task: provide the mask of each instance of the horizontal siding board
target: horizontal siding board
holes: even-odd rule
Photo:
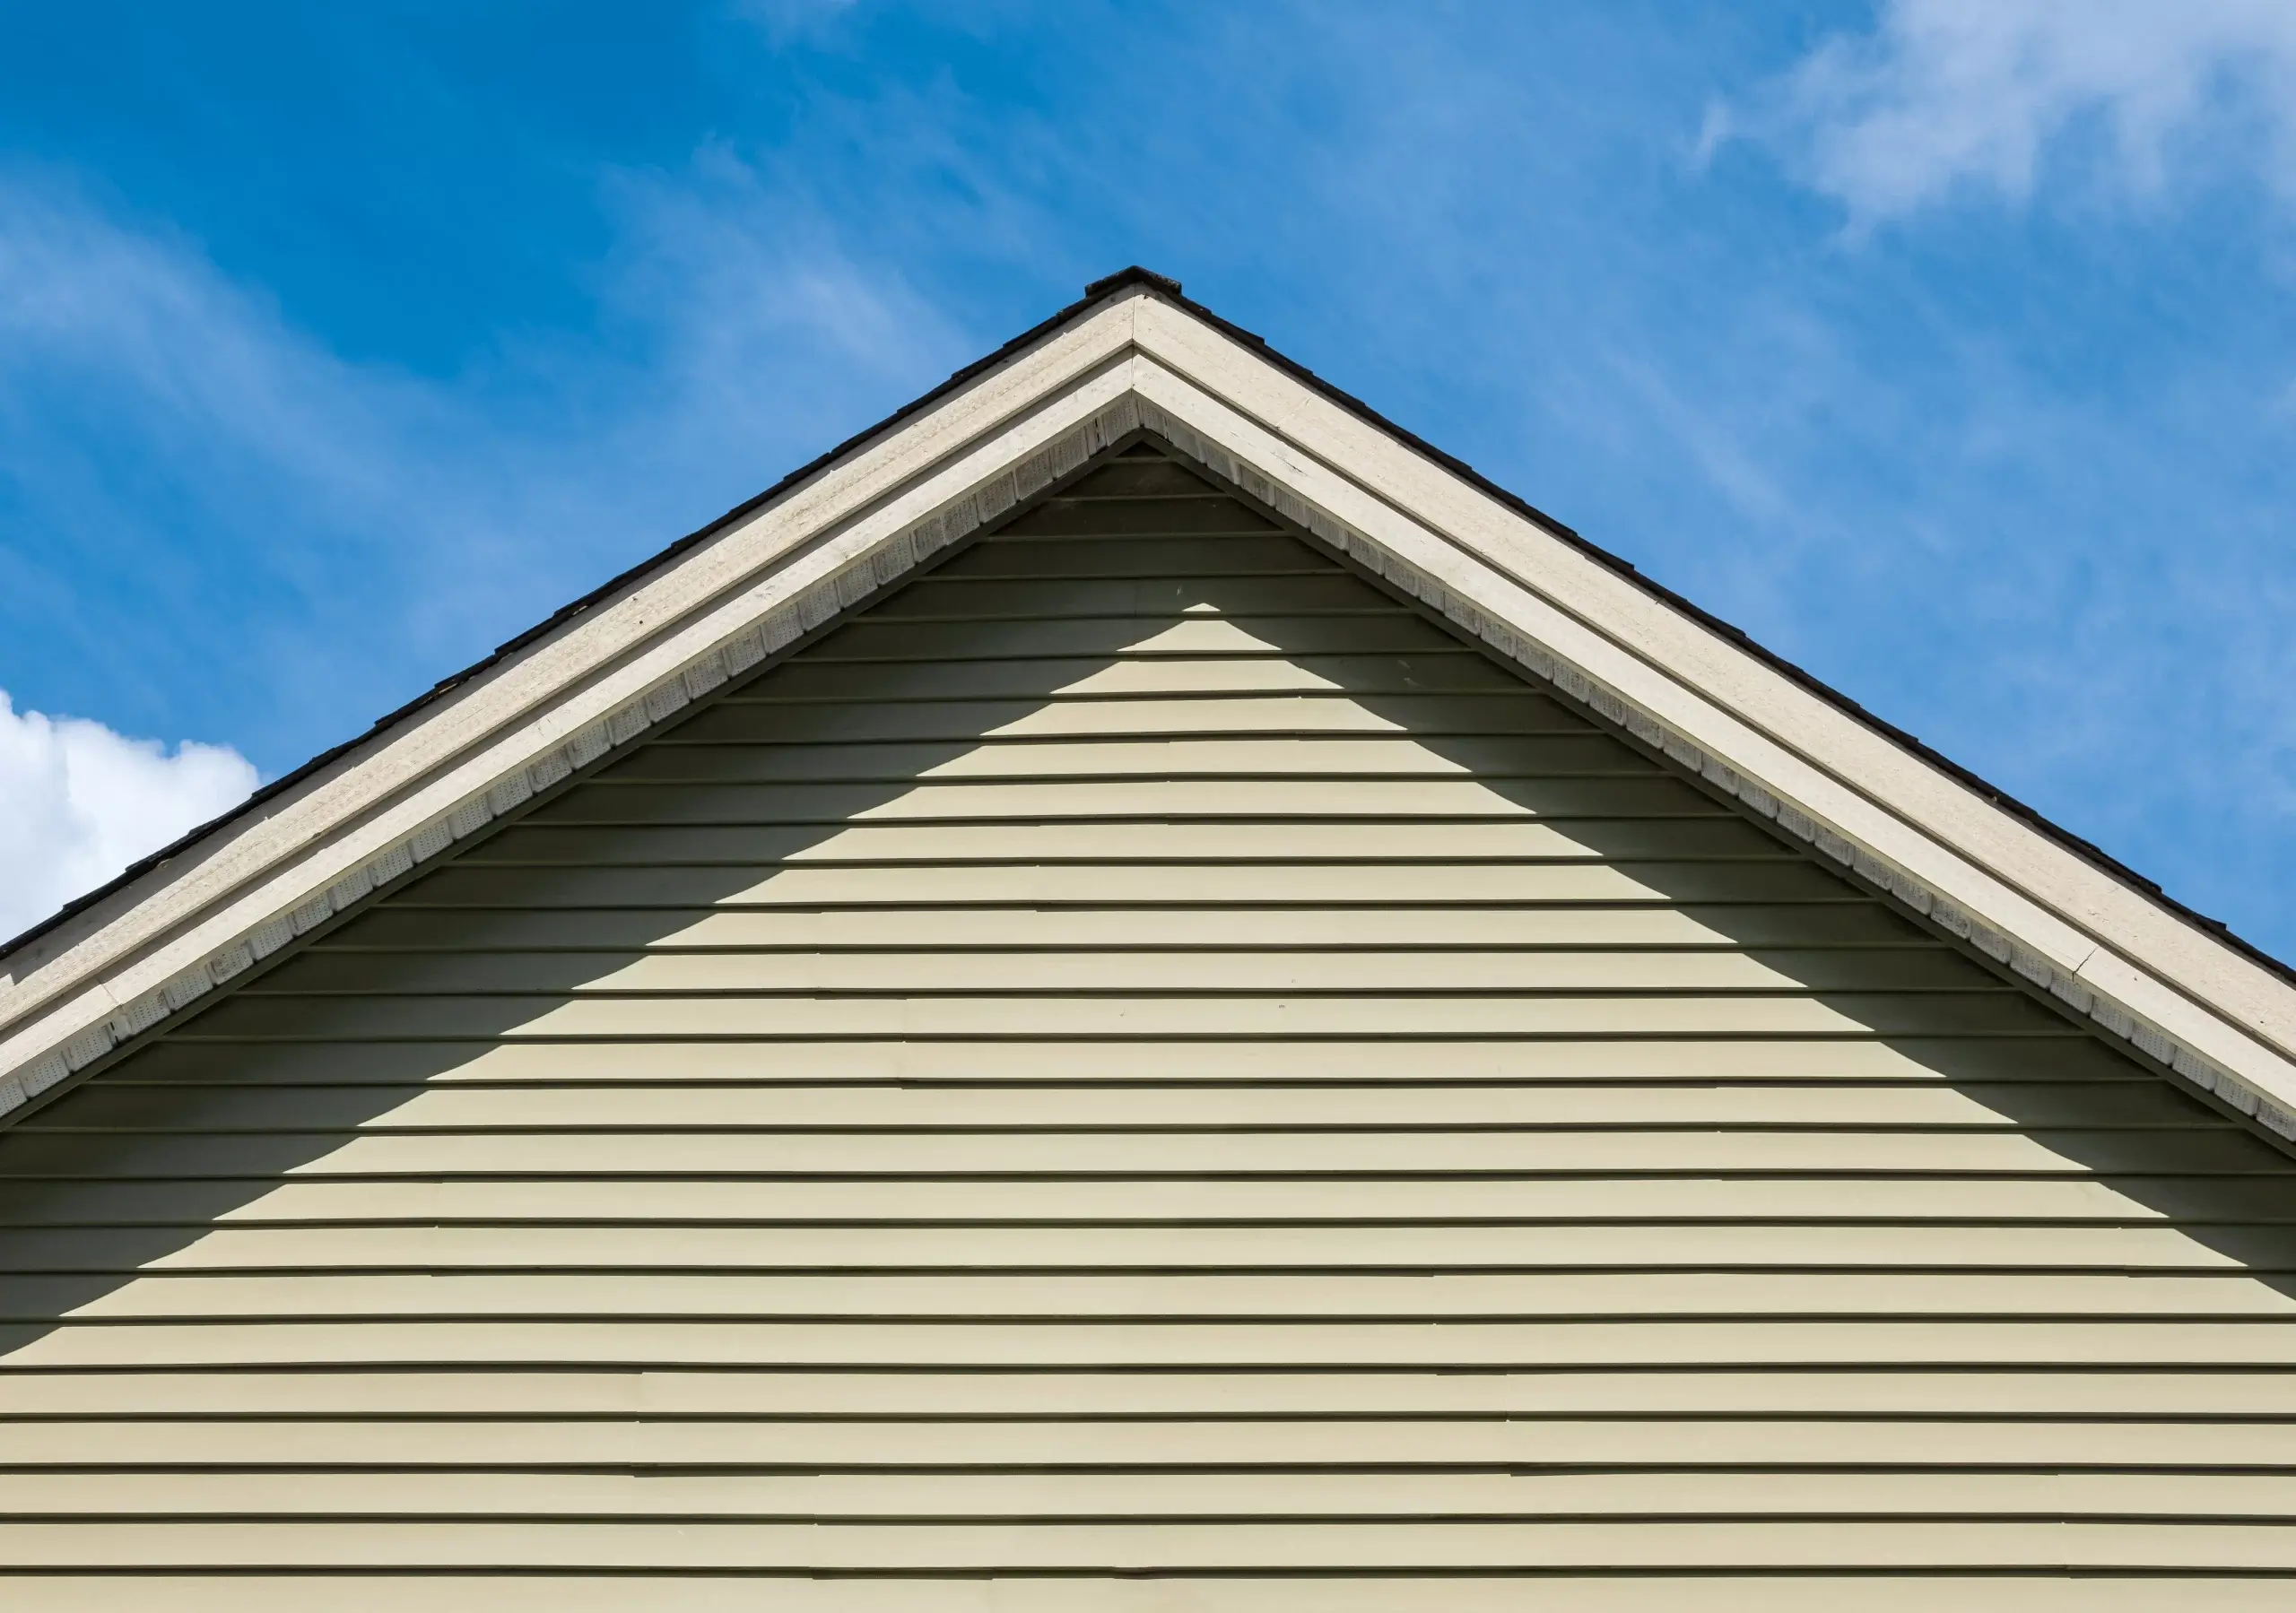
[[[1000,733],[978,739],[857,738],[847,733],[813,741],[747,743],[709,740],[684,728],[674,730],[613,771],[603,782],[718,783],[930,779],[1116,778],[1148,783],[1250,776],[1305,776],[1348,780],[1368,776],[1478,778],[1498,790],[1551,779],[1649,782],[1663,776],[1605,735],[1567,733],[1447,736],[1439,750],[1402,731],[1368,727],[1351,732],[1167,733],[1153,738]]]
[[[1001,659],[1036,655],[1103,656],[1142,648],[1209,651],[1254,647],[1304,655],[1408,655],[1457,648],[1457,641],[1432,624],[1405,611],[1335,615],[1230,611],[1220,614],[1144,620],[1130,612],[1101,617],[1012,618],[997,622],[993,632],[984,635],[977,620],[924,621],[867,616],[855,618],[804,656],[805,661],[831,663],[857,660],[944,660],[972,655]]]
[[[5,1300],[12,1322],[64,1309],[73,1325],[305,1317],[319,1322],[403,1317],[691,1320],[1052,1322],[1171,1318],[1178,1322],[1510,1323],[1550,1320],[1893,1317],[1930,1313],[1974,1320],[2073,1317],[2231,1319],[2296,1326],[2296,1300],[2245,1273],[2121,1275],[1985,1272],[1691,1271],[1292,1275],[1288,1274],[944,1272],[929,1275],[442,1271],[273,1275],[160,1270],[75,1306],[83,1286],[65,1277],[13,1276]]]
[[[387,1473],[77,1473],[0,1474],[0,1509],[24,1519],[248,1516],[333,1520],[370,1515],[413,1520],[527,1514],[612,1524],[631,1519],[693,1519],[709,1522],[956,1519],[1071,1522],[1131,1516],[1176,1520],[1257,1519],[1406,1520],[1711,1517],[1718,1479],[1712,1472],[1520,1474],[1206,1473],[1122,1475],[1065,1473],[735,1475],[427,1471]],[[1908,1473],[1732,1473],[1730,1512],[1798,1518],[1880,1515],[1917,1519],[1995,1514],[2283,1524],[2296,1518],[2296,1475],[1979,1472],[1951,1470]]]
[[[2135,1172],[2101,1174],[2072,1167],[2048,1175],[1653,1175],[1347,1177],[1344,1194],[1328,1176],[1236,1178],[1065,1177],[1021,1180],[622,1176],[613,1182],[611,1218],[601,1212],[598,1186],[578,1178],[516,1176],[382,1178],[265,1173],[158,1180],[119,1174],[38,1182],[15,1196],[10,1226],[107,1225],[209,1217],[228,1224],[457,1219],[785,1222],[790,1220],[965,1224],[979,1220],[1156,1222],[1474,1220],[1500,1224],[1590,1218],[1868,1219],[1986,1224],[2020,1220],[2168,1223],[2204,1229],[2251,1222],[2289,1225],[2284,1186],[2268,1176],[2197,1177]]]
[[[1388,1471],[1397,1491],[1430,1476],[1524,1469],[1737,1470],[1831,1468],[1857,1470],[2162,1469],[2257,1470],[2296,1487],[2283,1424],[1718,1420],[1577,1420],[1562,1418],[1442,1421],[1035,1421],[970,1422],[778,1420],[691,1421],[632,1418],[626,1420],[181,1420],[22,1423],[10,1427],[8,1469],[386,1467],[479,1469],[656,1467],[758,1471],[1074,1470],[1081,1480],[1124,1471],[1263,1470],[1270,1510],[1281,1510],[1282,1487],[1304,1471]],[[1738,1511],[1710,1490],[1703,1511]]]
[[[1898,1034],[2066,1035],[2061,1023],[2021,998],[1988,987],[1961,993],[1705,994],[1526,995],[1213,994],[918,993],[683,998],[433,995],[416,998],[239,997],[206,1014],[187,1038],[232,1036],[358,1040],[396,1036],[579,1038],[813,1038],[830,1036],[1485,1036],[1626,1037],[1800,1035],[1848,1036]]]
[[[1176,464],[1140,453],[1106,466],[248,983],[0,1137],[0,1567],[12,1607],[116,1605],[98,1586],[174,1606],[398,1605],[718,1606],[867,1609],[1488,1608],[1540,1606],[2122,1606],[2113,1576],[2205,1606],[2296,1580],[2296,1164],[1709,795]]]
[[[776,868],[752,863],[714,867],[520,867],[457,863],[416,887],[429,905],[529,906],[538,909],[632,903],[649,905],[856,906],[897,904],[905,906],[1150,904],[1197,906],[1209,903],[1326,906],[1336,899],[1364,903],[1718,904],[1859,901],[1821,868],[1787,862],[1643,863],[1628,865],[1588,860],[1560,863],[1361,862],[1319,865],[1253,863],[1194,863],[1158,858],[1126,863],[837,865],[818,858]]]
[[[1438,1374],[1387,1371],[1103,1372],[1043,1367],[1013,1372],[632,1368],[616,1367],[285,1371],[248,1366],[229,1370],[22,1371],[0,1375],[0,1413],[13,1424],[57,1418],[725,1418],[826,1417],[926,1419],[1205,1418],[1234,1421],[1403,1418],[1768,1418],[2020,1421],[2053,1419],[2284,1422],[2296,1415],[2296,1372],[2277,1369],[2230,1373],[2206,1368],[2071,1372],[2057,1367],[1780,1372],[1758,1369],[1507,1371]]]
[[[1840,1319],[1779,1317],[1493,1322],[1432,1320],[1265,1322],[889,1322],[453,1319],[58,1322],[17,1347],[10,1360],[24,1366],[378,1366],[626,1365],[657,1367],[776,1364],[782,1367],[1105,1368],[1296,1368],[1455,1371],[1506,1368],[1768,1366],[1793,1370],[2010,1365],[2087,1371],[2156,1366],[2229,1370],[2296,1367],[2296,1329],[2277,1319],[2104,1318],[2086,1314],[2048,1320],[1948,1316]]]
[[[1283,1568],[1410,1570],[1431,1567],[1563,1567],[1598,1572],[1619,1561],[1707,1570],[1931,1565],[2057,1570],[2066,1565],[2124,1568],[2235,1566],[2296,1574],[2296,1538],[2286,1531],[2213,1524],[1848,1522],[1828,1520],[1752,1526],[1740,1522],[1263,1524],[1242,1530],[1213,1524],[1100,1524],[1063,1531],[1022,1524],[760,1524],[700,1530],[672,1523],[630,1523],[606,1531],[585,1522],[434,1523],[413,1532],[380,1524],[206,1522],[195,1527],[124,1523],[0,1523],[0,1551],[18,1570],[44,1564],[270,1565],[483,1568],[515,1565],[541,1572],[631,1567],[940,1572],[1032,1568],[1229,1571]]]
[[[1397,693],[1361,701],[1343,691],[1299,690],[1246,693],[1219,698],[1149,694],[1124,699],[1052,695],[1020,698],[713,705],[680,728],[679,745],[836,742],[851,745],[922,741],[963,743],[991,735],[1004,740],[1067,741],[1146,735],[1163,737],[1275,737],[1392,733],[1411,734],[1430,748],[1453,736],[1470,741],[1542,737],[1587,738],[1584,724],[1548,700],[1500,693]]]
[[[1857,952],[1834,949],[1675,951],[1433,950],[1420,952],[1196,950],[1184,946],[1158,951],[977,949],[702,951],[667,948],[639,954],[528,950],[386,955],[334,952],[302,958],[265,976],[244,993],[251,999],[323,993],[396,996],[446,993],[710,994],[718,993],[999,991],[1203,992],[1276,995],[1293,991],[1382,993],[1585,992],[1980,993],[1962,959],[1941,950]]]
[[[1997,1222],[1971,1226],[1675,1223],[1625,1225],[1583,1222],[1531,1227],[1302,1225],[1269,1227],[1167,1226],[726,1227],[671,1222],[652,1226],[570,1222],[555,1227],[493,1223],[222,1227],[138,1266],[119,1263],[140,1250],[130,1228],[0,1229],[0,1261],[12,1278],[48,1271],[129,1274],[137,1270],[257,1273],[323,1268],[804,1270],[1329,1270],[1365,1268],[1417,1272],[1486,1269],[1544,1273],[1586,1268],[1938,1270],[2241,1272],[2274,1264],[2296,1272],[2296,1229],[2238,1223],[2205,1228],[2206,1238],[2257,1251],[2248,1261],[2175,1225],[2023,1226]]]
[[[1171,699],[1212,701],[1270,695],[1343,695],[1372,704],[1402,698],[1442,698],[1466,713],[1536,708],[1558,726],[1580,731],[1586,724],[1554,698],[1511,680],[1488,661],[1463,655],[1292,657],[1273,650],[1195,655],[1160,651],[1111,656],[947,663],[931,660],[793,663],[770,682],[723,698],[723,706],[750,713],[771,713],[828,704]]]
[[[1942,950],[1874,903],[1789,906],[1587,907],[1411,906],[1045,908],[1018,905],[918,910],[728,908],[492,910],[400,906],[365,915],[305,955],[311,959],[373,955],[389,949],[458,955],[491,950],[719,948],[758,953],[790,949],[1031,947],[1125,951],[1158,948],[1428,948],[1805,950],[1854,955],[1860,949]]]
[[[615,828],[536,824],[510,829],[470,854],[466,866],[731,866],[790,863],[966,863],[1261,862],[1285,855],[1304,863],[1337,859],[1364,862],[1492,860],[1686,863],[1709,859],[1759,863],[1787,860],[1782,850],[1745,824],[1726,819],[1605,821],[1599,830],[1574,823],[1398,820],[1176,822],[1152,817],[1117,822],[876,822],[744,827],[678,826]]]
[[[2286,1426],[2296,1415],[2296,1369],[2074,1371],[2046,1364],[2023,1369],[1798,1371],[1739,1369],[1426,1372],[1094,1372],[1045,1368],[1017,1371],[691,1370],[648,1368],[274,1371],[250,1366],[225,1371],[53,1371],[0,1373],[0,1413],[10,1426],[57,1418],[871,1418],[920,1420],[1191,1418],[1247,1421],[1570,1417],[1708,1420],[1717,1418],[2019,1422],[2068,1418]]]
[[[1168,503],[1131,508],[1108,503],[1074,513],[1069,519],[1079,524],[1129,515],[1139,523],[1140,535],[1071,535],[1050,529],[1023,534],[1022,542],[999,535],[975,543],[937,572],[940,577],[1025,578],[1049,576],[1234,575],[1314,568],[1317,558],[1290,536],[1269,526],[1250,526],[1234,520],[1232,504],[1204,509]],[[1220,525],[1187,525],[1191,518]]]
[[[9,1171],[30,1180],[55,1172],[82,1174],[113,1161],[120,1176],[237,1175],[301,1153],[313,1158],[284,1167],[291,1175],[479,1175],[1045,1177],[1387,1177],[1490,1175],[1775,1174],[1845,1176],[1875,1174],[2104,1175],[2146,1169],[2180,1173],[2273,1175],[2275,1156],[2252,1140],[2191,1131],[1878,1132],[1848,1127],[1813,1131],[1711,1130],[1310,1132],[1277,1131],[979,1131],[853,1132],[663,1131],[535,1132],[489,1129],[457,1133],[29,1134],[6,1156]]]
[[[1933,1035],[1882,1039],[1724,1037],[1625,1040],[1375,1039],[1126,1041],[874,1039],[775,1043],[769,1059],[742,1043],[500,1043],[486,1040],[302,1044],[175,1039],[144,1051],[117,1081],[321,1082],[399,1087],[410,1080],[560,1085],[597,1081],[757,1085],[970,1082],[1161,1082],[1181,1085],[1587,1081],[1876,1080],[1931,1083],[2069,1080],[2110,1088],[2158,1081],[2083,1036],[1993,1038]]]
[[[1394,607],[1353,576],[1309,561],[1291,571],[1255,575],[1156,576],[1130,578],[1091,577],[1054,580],[976,578],[944,572],[926,575],[866,615],[871,622],[902,623],[943,620],[1096,618],[1117,623],[1159,620],[1195,611],[1248,617],[1306,616],[1332,612],[1368,616],[1384,614]]]
[[[764,786],[628,784],[575,794],[527,820],[530,824],[756,824],[965,820],[1030,821],[1069,818],[1268,819],[1309,821],[1330,818],[1546,819],[1570,822],[1594,835],[1613,820],[1722,820],[1720,810],[1680,782],[1664,779],[1589,779],[1496,788],[1470,779],[1357,780],[1301,776],[1230,780],[1032,780]]]
[[[1665,1083],[1529,1081],[1501,1086],[1450,1086],[1431,1078],[1378,1088],[1305,1083],[1138,1086],[1111,1080],[1074,1085],[829,1085],[777,1088],[744,1084],[593,1083],[560,1087],[404,1084],[378,1113],[374,1093],[332,1085],[223,1085],[189,1094],[178,1087],[112,1087],[74,1106],[69,1123],[34,1115],[20,1125],[25,1138],[118,1129],[155,1131],[335,1128],[372,1132],[449,1128],[905,1128],[1123,1126],[1402,1130],[1560,1126],[1672,1130],[1712,1126],[1793,1129],[1935,1127],[2004,1132],[2035,1126],[2183,1128],[2216,1134],[2214,1116],[2158,1084],[2118,1083],[2100,1091],[2083,1082],[1825,1084],[1806,1082]]]

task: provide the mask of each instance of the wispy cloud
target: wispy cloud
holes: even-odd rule
[[[756,28],[769,43],[778,44],[817,37],[857,9],[857,0],[733,0],[727,8],[733,16]]]
[[[920,377],[934,378],[970,356],[975,341],[880,259],[865,264],[798,177],[760,167],[726,145],[708,144],[679,172],[623,171],[609,176],[604,190],[619,243],[596,273],[599,302],[615,322],[638,333],[636,366],[588,382],[606,382],[612,395],[600,400],[610,432],[621,446],[654,462],[755,464],[759,445],[778,447],[831,423],[858,425],[905,400]],[[650,473],[633,481],[652,497],[660,482]]]
[[[1990,193],[2015,203],[2030,197],[2052,149],[2083,133],[2102,136],[2106,182],[2127,195],[2156,195],[2170,181],[2178,145],[2213,137],[2240,140],[2260,156],[2269,179],[2296,198],[2296,6],[2270,0],[1890,0],[1870,34],[1831,37],[1764,93],[1709,115],[1703,145],[1709,151],[1734,134],[1752,135],[1784,151],[1811,186],[1844,204],[1855,230],[1912,212],[1964,189]]]
[[[686,171],[620,174],[604,197],[617,242],[594,271],[597,326],[509,340],[444,380],[346,360],[296,327],[270,300],[219,271],[194,240],[96,204],[56,176],[0,173],[0,633],[100,681],[62,705],[171,727],[187,690],[238,690],[239,731],[280,766],[338,736],[346,678],[379,711],[605,575],[724,509],[947,369],[970,343],[893,276],[860,266],[804,195],[773,188],[731,154],[707,152]],[[136,635],[135,657],[109,654],[123,630]],[[296,674],[325,666],[324,687]]]
[[[857,263],[811,197],[713,148],[681,169],[614,174],[601,197],[615,243],[594,268],[595,326],[508,340],[445,379],[348,360],[295,325],[267,297],[219,270],[196,240],[97,203],[64,176],[0,170],[0,638],[10,649],[1,672],[48,708],[97,714],[126,729],[227,736],[275,771],[298,762],[616,570],[725,509],[945,373],[974,345],[898,278]],[[161,759],[98,725],[15,717],[23,780],[4,777],[6,908],[21,918],[109,873],[213,807],[222,750],[195,746]]]
[[[162,229],[123,227],[57,176],[15,173],[0,178],[0,339],[13,429],[0,443],[8,475],[20,481],[34,474],[42,441],[27,434],[34,401],[50,410],[94,398],[120,431],[134,433],[173,461],[194,456],[212,476],[226,464],[255,463],[267,480],[283,477],[368,498],[387,484],[370,444],[378,434],[398,436],[403,426],[388,418],[414,400],[378,375],[360,376],[286,327],[265,300],[217,273],[193,244]]]
[[[0,689],[0,941],[15,934],[83,891],[99,885],[136,860],[246,798],[257,783],[254,766],[230,748],[184,742],[171,752],[158,741],[126,738],[97,723],[15,711],[6,692]]]

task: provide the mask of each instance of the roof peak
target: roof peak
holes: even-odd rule
[[[704,529],[608,583],[472,668],[0,950],[0,1113],[48,1092],[311,929],[595,763],[1102,452],[1143,431],[1361,563],[1476,640],[1900,900],[1919,920],[1979,950],[2219,1099],[2296,1140],[2296,976],[1835,693],[1183,295],[1178,282],[1135,264],[1090,283],[1083,298]]]
[[[1181,282],[1135,264],[1126,267],[1111,274],[1088,282],[1084,288],[1083,296],[1088,300],[1135,286],[1144,286],[1175,298],[1183,297]]]

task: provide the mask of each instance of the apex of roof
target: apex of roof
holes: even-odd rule
[[[1107,276],[1088,282],[1084,288],[1084,298],[1087,301],[1136,286],[1160,292],[1175,299],[1182,299],[1182,284],[1178,280],[1161,274],[1137,264],[1133,264]]]
[[[1183,295],[1180,282],[1135,265],[1087,284],[1083,298],[736,508],[571,605],[0,950],[0,1113],[22,1107],[474,834],[601,762],[688,703],[815,634],[938,552],[1144,434],[1404,591],[1488,649],[1628,734],[2143,1054],[2283,1135],[2296,1138],[2296,976],[2127,870],[1283,356]]]

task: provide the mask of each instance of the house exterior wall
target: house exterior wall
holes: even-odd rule
[[[1067,1609],[1765,1606],[2282,1606],[2296,1570],[2296,1164],[1190,473],[1144,451],[1110,464],[0,1135],[0,1565],[12,1606],[516,1605]]]

